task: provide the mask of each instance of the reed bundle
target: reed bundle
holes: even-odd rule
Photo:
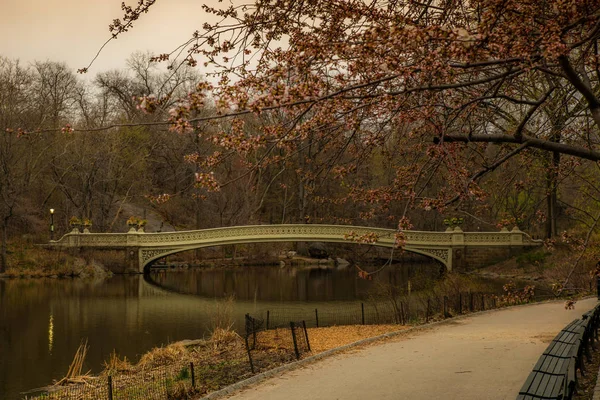
[[[54,384],[57,386],[63,386],[71,384],[84,383],[93,378],[90,374],[91,371],[89,371],[84,374],[82,374],[83,365],[89,348],[88,343],[87,345],[87,340],[81,342],[76,352],[73,360],[69,367],[68,371],[65,377],[61,379]]]

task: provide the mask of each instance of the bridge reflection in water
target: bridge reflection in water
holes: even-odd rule
[[[148,283],[173,292],[211,298],[219,298],[233,296],[236,300],[247,301],[292,302],[334,301],[355,301],[367,299],[371,293],[374,286],[380,282],[402,287],[417,273],[420,277],[429,277],[435,279],[440,276],[440,267],[438,263],[423,256],[420,262],[411,261],[409,265],[400,263],[385,268],[375,275],[375,282],[358,278],[356,267],[348,266],[344,268],[302,267],[247,267],[225,268],[201,268],[166,270],[153,270],[146,278]]]

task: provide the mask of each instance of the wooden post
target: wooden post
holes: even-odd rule
[[[268,310],[267,309],[266,322],[266,329],[269,330],[270,315],[270,311]]]
[[[405,325],[404,305],[404,303],[402,302],[400,302],[400,310],[401,324],[404,325]]]
[[[429,321],[430,309],[430,298],[428,298],[427,301],[426,318],[426,323],[430,322]]]
[[[481,310],[484,311],[485,309],[485,294],[481,294]]]
[[[443,312],[444,318],[448,318],[448,297],[446,296],[444,296],[443,301]]]
[[[473,312],[474,310],[474,294],[473,292],[469,292],[470,296],[470,312]]]
[[[255,319],[253,318],[251,318],[252,325],[253,343],[253,349],[256,348],[256,336]]]
[[[191,362],[190,363],[191,378],[192,388],[194,388],[196,387],[195,378],[194,364],[195,363]]]
[[[245,316],[245,330],[246,336],[249,336],[250,332],[250,318],[249,313],[246,313]]]
[[[113,400],[113,395],[112,380],[112,376],[109,375],[108,378],[108,400]]]
[[[462,314],[462,293],[459,292],[459,302],[458,313],[461,314]]]
[[[319,326],[318,311],[317,307],[316,309],[315,307],[315,313],[316,327],[318,328]]]
[[[362,321],[362,325],[365,325],[365,320],[364,307],[364,303],[361,302],[361,309]]]

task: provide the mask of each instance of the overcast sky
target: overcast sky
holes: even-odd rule
[[[121,0],[0,0],[0,54],[12,58],[17,58],[26,63],[36,60],[64,61],[74,70],[86,66],[93,58],[100,47],[110,36],[108,25],[116,18],[122,18]],[[195,30],[200,29],[207,18],[200,7],[204,3],[216,4],[216,0],[157,0],[148,14],[144,14],[135,24],[133,29],[108,44],[94,64],[89,73],[94,76],[98,72],[113,68],[123,68],[127,57],[136,50],[144,51],[149,50],[155,54],[169,52],[190,37]],[[125,0],[126,4],[134,7],[138,0]],[[225,1],[221,4],[225,6],[230,2]]]

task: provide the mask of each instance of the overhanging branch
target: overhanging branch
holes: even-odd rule
[[[475,134],[470,136],[462,135],[444,135],[443,138],[436,137],[432,140],[437,144],[443,142],[461,142],[466,143],[471,142],[494,143],[509,143],[522,144],[526,142],[530,148],[534,148],[573,156],[593,161],[600,161],[600,152],[579,146],[569,145],[570,144],[552,142],[547,140],[540,139],[526,135],[522,135],[520,139],[510,135],[500,134]]]
[[[474,182],[481,177],[488,173],[493,171],[511,158],[519,154],[529,146],[529,142],[525,142],[520,146],[499,159],[490,165],[486,166],[473,175],[468,181],[465,186],[465,191],[468,190],[469,185]],[[459,200],[461,195],[459,193],[453,198],[447,201],[443,206],[447,206]]]
[[[596,96],[592,90],[579,76],[571,64],[566,56],[559,56],[559,63],[564,72],[566,77],[569,81],[584,97],[587,101],[593,118],[596,124],[600,129],[600,100]]]

